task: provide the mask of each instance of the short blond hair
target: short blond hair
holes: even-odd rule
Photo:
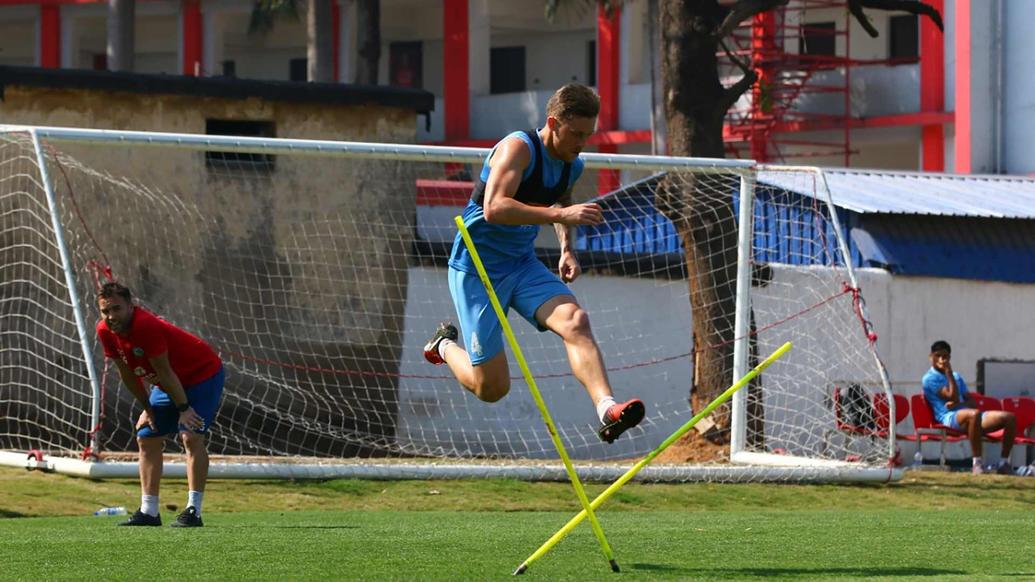
[[[599,96],[590,88],[584,85],[576,83],[570,83],[559,88],[550,98],[547,104],[547,115],[565,121],[575,117],[595,118],[599,115],[600,105]]]

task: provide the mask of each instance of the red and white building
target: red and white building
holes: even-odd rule
[[[878,11],[868,12],[881,36],[871,39],[836,0],[793,0],[788,7],[742,24],[732,44],[743,56],[752,55],[765,86],[746,95],[731,112],[726,130],[730,155],[776,162],[967,173],[1035,173],[1035,160],[1027,146],[1035,130],[1035,42],[1026,29],[1035,19],[1035,3],[1024,0],[926,0],[944,13],[944,35],[927,19]],[[564,3],[552,23],[544,19],[544,2],[495,0],[381,0],[380,83],[420,87],[437,97],[429,125],[418,119],[418,137],[423,142],[465,145],[490,144],[513,129],[541,125],[547,96],[560,85],[574,80],[596,86],[603,100],[596,146],[604,151],[644,153],[663,149],[662,120],[650,117],[661,76],[650,43],[652,0],[633,0],[612,16],[578,2]],[[269,34],[248,34],[250,0],[151,0],[136,4],[135,65],[136,72],[304,80],[306,49],[305,18],[280,20]],[[95,0],[0,0],[0,65],[101,69],[106,67],[107,2]],[[356,6],[353,0],[331,0],[336,79],[347,82],[355,78],[357,54]]]

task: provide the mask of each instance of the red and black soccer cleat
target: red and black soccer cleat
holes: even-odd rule
[[[607,443],[611,443],[627,430],[639,424],[645,416],[645,407],[642,401],[638,399],[633,399],[623,403],[612,405],[605,414],[605,421],[598,430],[599,437]]]
[[[458,331],[456,327],[450,323],[441,323],[433,336],[424,347],[424,357],[428,362],[436,365],[440,365],[445,363],[439,352],[439,345],[445,338],[455,342],[458,338]]]

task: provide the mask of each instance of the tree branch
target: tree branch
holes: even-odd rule
[[[901,11],[920,16],[928,16],[940,30],[944,32],[944,26],[940,13],[934,8],[920,1],[908,0],[848,0],[848,9],[868,34],[875,39],[879,34],[863,10],[869,8],[888,11]]]
[[[718,106],[723,113],[729,110],[738,99],[758,80],[758,73],[750,67],[748,63],[743,60],[738,58],[729,48],[724,40],[720,38],[719,43],[729,59],[743,72],[743,76],[733,85],[724,90],[718,102]]]
[[[713,39],[717,40],[725,37],[731,33],[741,22],[758,14],[787,4],[789,0],[739,0],[733,5],[723,21],[713,34]]]

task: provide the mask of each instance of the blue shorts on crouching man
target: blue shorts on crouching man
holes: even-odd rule
[[[146,425],[137,431],[137,437],[146,438],[164,436],[184,430],[190,430],[198,434],[207,434],[217,414],[224,386],[225,378],[224,368],[220,367],[219,371],[208,379],[197,384],[184,387],[188,402],[194,410],[204,421],[203,427],[191,430],[178,424],[179,414],[173,402],[166,392],[157,387],[152,388],[149,401],[154,412],[154,421],[158,428],[157,432]]]
[[[502,326],[491,303],[487,292],[477,273],[469,273],[450,267],[448,280],[465,346],[473,365],[484,363],[503,350]],[[490,280],[499,301],[505,312],[513,308],[540,331],[547,331],[535,319],[536,310],[552,298],[562,295],[572,295],[571,290],[563,283],[540,261],[533,256],[505,273],[490,273]]]

